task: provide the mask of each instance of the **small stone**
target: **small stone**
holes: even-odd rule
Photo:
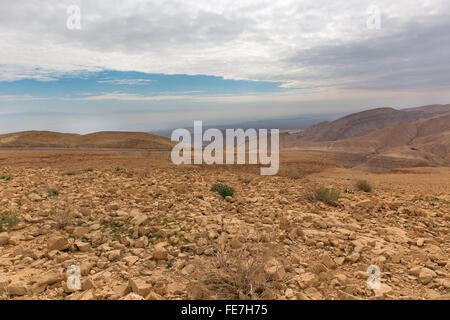
[[[319,284],[319,280],[315,274],[311,272],[307,272],[301,275],[300,274],[299,284],[302,288],[313,287],[318,285]]]
[[[157,260],[163,260],[167,259],[168,254],[166,249],[161,245],[156,245],[153,251],[153,258]]]
[[[145,215],[139,215],[135,217],[130,221],[134,224],[134,225],[139,226],[145,223],[148,219],[149,218]]]
[[[419,238],[416,243],[418,247],[422,247],[424,245],[425,239],[423,238]]]
[[[15,246],[19,245],[20,243],[20,239],[16,236],[11,236],[8,240],[8,244]]]
[[[113,210],[118,210],[120,207],[120,203],[116,202],[112,202],[110,203],[106,206],[106,210],[110,211]]]
[[[336,264],[332,259],[328,253],[325,253],[322,257],[322,262],[326,267],[330,269],[334,269],[336,268]]]
[[[230,244],[233,249],[240,249],[242,246],[242,244],[237,237],[236,237],[232,239]]]
[[[108,253],[108,260],[111,261],[115,261],[119,260],[121,253],[121,252],[118,248],[117,250],[113,250]]]
[[[22,281],[15,281],[17,282],[12,282],[12,283],[8,285],[7,290],[8,294],[15,296],[24,296],[27,292],[27,285]]]
[[[141,296],[133,292],[132,292],[127,295],[119,299],[120,300],[144,300],[144,297]]]
[[[53,236],[47,240],[47,246],[49,251],[56,250],[63,250],[68,248],[68,242],[66,238],[62,236]]]
[[[188,264],[188,265],[184,267],[181,271],[181,272],[183,275],[187,275],[192,274],[195,270],[195,266],[192,264]]]
[[[306,289],[305,288],[304,292],[310,299],[315,300],[322,300],[323,298],[322,294],[315,288],[314,287],[310,287]]]
[[[83,280],[82,285],[82,289],[83,291],[91,289],[95,287],[95,285],[91,278],[87,278]]]
[[[294,292],[291,288],[287,288],[289,289],[286,289],[285,294],[286,298],[290,299],[294,298],[295,294],[294,296]]]
[[[146,296],[150,293],[151,289],[151,284],[147,284],[144,280],[138,279],[130,279],[129,282],[130,287],[133,292],[141,296]]]
[[[337,279],[341,285],[345,285],[347,282],[347,277],[343,274],[337,274],[335,277],[335,279]]]
[[[0,233],[0,245],[6,245],[8,243],[9,237],[8,233],[4,232],[2,233]]]
[[[148,244],[148,238],[144,236],[138,239],[134,242],[134,247],[137,248],[145,248]]]
[[[61,272],[53,271],[55,272],[49,272],[43,275],[39,276],[36,280],[37,286],[50,285],[62,281],[64,278],[63,274],[59,273]]]
[[[145,298],[147,300],[165,300],[163,299],[165,298],[160,295],[154,292],[150,292]]]
[[[349,261],[351,261],[349,262],[356,263],[360,258],[360,254],[355,252],[355,253],[352,254],[345,259]]]
[[[389,285],[382,283],[379,288],[372,289],[374,290],[375,296],[379,297],[383,297],[388,295],[392,295],[393,294],[393,290]]]
[[[75,227],[73,231],[73,235],[76,237],[81,238],[83,237],[89,232],[89,228],[85,227]]]
[[[122,259],[128,266],[134,265],[139,259],[138,257],[134,256],[128,256]]]
[[[433,270],[426,268],[422,268],[422,269],[419,275],[419,279],[422,284],[427,284],[433,280],[436,276],[436,274]]]
[[[42,197],[37,194],[38,193],[33,192],[29,194],[28,197],[30,200],[34,201],[38,201],[42,200]]]
[[[88,243],[83,242],[81,241],[77,241],[75,244],[81,252],[88,252],[91,248],[90,244]]]
[[[358,271],[355,273],[355,277],[359,279],[366,279],[370,276],[367,272],[363,271]]]
[[[86,261],[81,263],[80,268],[81,275],[86,276],[89,274],[91,269],[92,269],[93,265],[93,263]]]

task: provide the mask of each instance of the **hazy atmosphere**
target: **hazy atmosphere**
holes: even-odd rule
[[[288,118],[294,115],[355,111],[378,107],[410,107],[450,101],[450,49],[449,28],[450,3],[444,0],[422,1],[278,1],[130,1],[45,1],[33,2],[20,0],[0,3],[0,131],[4,133],[32,129],[83,132],[106,130],[127,130],[146,131],[191,124],[196,119],[218,123],[277,118]]]

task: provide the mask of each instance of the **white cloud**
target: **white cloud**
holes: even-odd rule
[[[100,100],[113,100],[134,101],[151,101],[174,100],[185,100],[191,98],[191,96],[181,95],[166,95],[146,96],[126,93],[116,92],[107,93],[100,95],[89,96],[84,98],[80,98],[79,100],[91,101]]]
[[[448,37],[450,2],[446,0],[349,0],[345,1],[319,0],[312,1],[288,0],[284,1],[256,0],[229,1],[225,0],[172,0],[132,1],[47,0],[36,2],[17,0],[0,2],[0,62],[0,80],[31,78],[51,80],[54,74],[104,69],[174,74],[208,74],[228,78],[286,82],[286,87],[352,87],[360,85],[365,88],[378,87],[383,80],[392,87],[406,80],[410,86],[427,88],[436,84],[447,85],[449,79],[436,78],[436,72],[429,72],[428,60],[441,65],[441,71],[449,74],[448,56],[450,45]],[[81,30],[66,29],[67,7],[73,3],[81,7]],[[368,16],[366,10],[372,4],[379,6],[381,13],[381,30],[367,30],[366,23]]]
[[[144,79],[116,79],[114,80],[100,80],[96,82],[104,84],[123,85],[143,85],[148,84],[154,80]]]
[[[47,98],[29,95],[0,95],[0,101],[28,101],[43,100],[47,100]]]

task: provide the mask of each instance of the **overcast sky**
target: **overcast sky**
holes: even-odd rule
[[[209,120],[213,122],[288,117],[294,115],[367,109],[371,107],[405,107],[450,102],[450,0],[349,0],[343,1],[321,0],[289,1],[241,0],[237,1],[191,0],[135,0],[39,0],[0,1],[0,132],[42,129],[72,132],[88,132],[100,130],[148,130],[187,124],[195,120]],[[80,26],[78,30],[77,12],[67,9],[73,5],[80,9]]]

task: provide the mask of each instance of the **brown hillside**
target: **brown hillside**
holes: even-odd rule
[[[331,122],[322,122],[312,126],[304,131],[294,135],[298,140],[305,141],[335,141],[355,137],[363,136],[369,133],[386,127],[396,122],[401,121],[409,123],[422,119],[429,118],[448,113],[450,113],[450,105],[433,105],[423,107],[399,110],[391,108],[379,108],[352,114]]]
[[[49,148],[97,148],[140,149],[162,149],[167,150],[171,148],[172,142],[167,138],[151,134],[138,132],[121,132],[117,131],[105,132],[99,132],[85,135],[53,132],[45,131],[27,131],[22,132],[0,135],[0,147],[5,148],[40,148],[44,147]]]
[[[282,140],[282,150],[291,150],[321,152],[330,156],[343,166],[356,168],[376,172],[386,171],[394,168],[424,166],[449,166],[450,136],[450,113],[432,118],[420,120],[412,123],[397,122],[387,127],[362,136],[338,141],[314,142],[300,141],[286,134]]]

